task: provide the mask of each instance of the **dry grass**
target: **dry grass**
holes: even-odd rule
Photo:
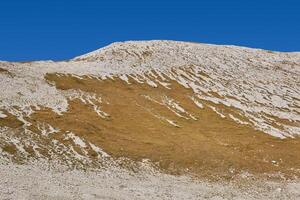
[[[61,132],[70,131],[83,138],[99,146],[115,158],[126,157],[136,161],[146,158],[158,163],[161,168],[167,172],[173,174],[191,173],[202,177],[230,179],[240,172],[246,171],[261,176],[265,173],[271,174],[279,172],[290,178],[300,173],[300,139],[278,139],[259,131],[255,130],[250,125],[241,125],[228,118],[222,118],[207,106],[213,105],[227,114],[237,115],[235,109],[202,101],[204,108],[200,110],[190,98],[193,92],[172,81],[171,90],[162,87],[154,88],[144,84],[140,84],[130,80],[132,84],[128,84],[118,79],[101,81],[84,77],[80,79],[69,76],[58,76],[54,74],[48,74],[45,79],[55,83],[57,88],[62,90],[75,89],[95,93],[102,97],[104,103],[100,105],[102,110],[111,116],[104,119],[98,116],[91,105],[84,104],[78,100],[69,101],[69,110],[61,116],[48,109],[43,109],[35,112],[29,120],[34,125],[30,128],[35,131],[37,122],[45,122],[61,130]],[[165,106],[146,99],[143,95],[147,95],[159,102],[162,96],[167,96],[177,101],[187,111],[199,120],[187,119],[177,116]],[[0,119],[0,126],[8,126],[16,128],[22,125],[18,120],[8,114],[8,118]],[[177,123],[181,127],[175,127],[156,116],[164,117]],[[65,142],[62,135],[56,134],[55,139]],[[95,154],[89,150],[89,157],[94,158]],[[6,149],[13,153],[11,149]]]
[[[1,111],[7,116],[4,118],[0,118],[0,127],[6,127],[4,126],[8,127],[13,128],[18,128],[23,125],[23,122],[19,121],[16,117],[9,113],[5,111]]]
[[[193,92],[173,82],[171,90],[162,87],[153,88],[145,84],[139,84],[131,80],[132,84],[127,84],[117,79],[102,81],[86,78],[82,80],[68,76],[60,77],[53,74],[48,74],[46,79],[55,83],[59,90],[78,89],[99,94],[107,104],[101,104],[102,110],[110,114],[110,118],[102,119],[93,111],[92,107],[83,104],[77,100],[70,102],[70,110],[61,117],[48,110],[40,111],[33,115],[33,119],[48,122],[62,130],[70,130],[82,137],[100,146],[107,152],[115,157],[127,157],[137,161],[146,158],[159,163],[161,168],[171,173],[179,174],[189,172],[204,176],[212,177],[216,176],[230,178],[243,171],[247,171],[256,174],[281,172],[288,177],[299,175],[300,157],[300,139],[278,139],[256,130],[247,125],[241,125],[227,118],[222,118],[206,106],[202,109],[198,108],[189,97]],[[173,98],[190,113],[196,116],[198,120],[180,118],[164,106],[146,99],[141,95],[147,95],[158,101],[163,95]],[[162,116],[176,122],[180,127],[173,126],[159,119],[153,115]],[[234,109],[219,106],[226,113],[235,113]],[[209,102],[201,102],[208,106]]]

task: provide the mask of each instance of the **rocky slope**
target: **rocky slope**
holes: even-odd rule
[[[137,172],[146,163],[162,173],[195,177],[221,181],[228,181],[245,175],[268,180],[297,180],[300,172],[300,53],[285,53],[231,46],[223,46],[171,41],[141,41],[116,43],[68,61],[58,62],[46,61],[19,63],[9,62],[0,62],[0,156],[3,163],[21,163],[26,164],[39,161],[48,161],[72,168],[97,169],[102,166],[107,169],[115,167]]]

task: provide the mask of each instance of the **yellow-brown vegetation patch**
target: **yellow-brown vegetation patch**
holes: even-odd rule
[[[18,128],[22,126],[23,124],[23,122],[19,121],[15,116],[5,111],[2,111],[0,110],[2,113],[6,115],[6,117],[2,118],[0,118],[0,128],[1,126],[3,127]]]
[[[211,109],[208,102],[202,101],[205,106],[201,109],[197,107],[191,99],[193,92],[172,81],[171,90],[161,87],[155,88],[130,80],[130,85],[116,78],[102,81],[85,77],[81,79],[70,76],[58,76],[54,74],[48,74],[45,79],[55,83],[57,88],[62,90],[75,89],[95,93],[101,97],[105,103],[101,103],[101,109],[111,116],[103,119],[94,112],[93,107],[84,104],[78,100],[69,101],[69,110],[61,116],[47,109],[39,111],[32,115],[31,119],[49,123],[63,131],[72,131],[77,135],[99,146],[114,157],[125,157],[135,160],[147,159],[159,163],[160,167],[170,173],[181,174],[187,172],[202,176],[230,178],[236,174],[245,171],[259,175],[266,173],[270,174],[279,172],[288,177],[299,175],[300,165],[300,139],[278,139],[254,129],[249,125],[239,124],[227,117],[223,118]],[[195,116],[198,120],[181,118],[165,106],[158,103],[163,96],[171,98],[177,102],[189,113]],[[232,108],[213,104],[216,108],[223,109],[224,113],[235,115],[236,111]],[[162,119],[169,119],[180,126],[176,127]],[[145,95],[151,97],[154,101],[147,99]]]

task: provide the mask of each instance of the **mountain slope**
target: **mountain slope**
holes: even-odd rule
[[[1,87],[0,104],[0,154],[3,159],[18,162],[40,159],[51,159],[70,166],[83,167],[109,166],[113,163],[128,168],[134,168],[138,162],[148,160],[167,173],[176,174],[190,174],[203,177],[230,179],[235,176],[246,172],[260,176],[279,174],[289,178],[299,175],[300,167],[300,53],[284,53],[231,46],[221,46],[171,41],[142,41],[134,42],[115,43],[106,47],[68,61],[60,62],[45,61],[22,63],[0,62],[0,83]]]

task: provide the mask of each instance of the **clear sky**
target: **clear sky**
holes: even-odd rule
[[[230,44],[282,51],[300,51],[300,0],[293,0],[193,0],[184,0],[180,1],[172,0],[118,0],[0,0],[0,60],[18,61],[31,60],[43,60],[47,59],[58,60],[68,59],[99,48],[116,41],[160,39],[165,39],[218,44]]]

